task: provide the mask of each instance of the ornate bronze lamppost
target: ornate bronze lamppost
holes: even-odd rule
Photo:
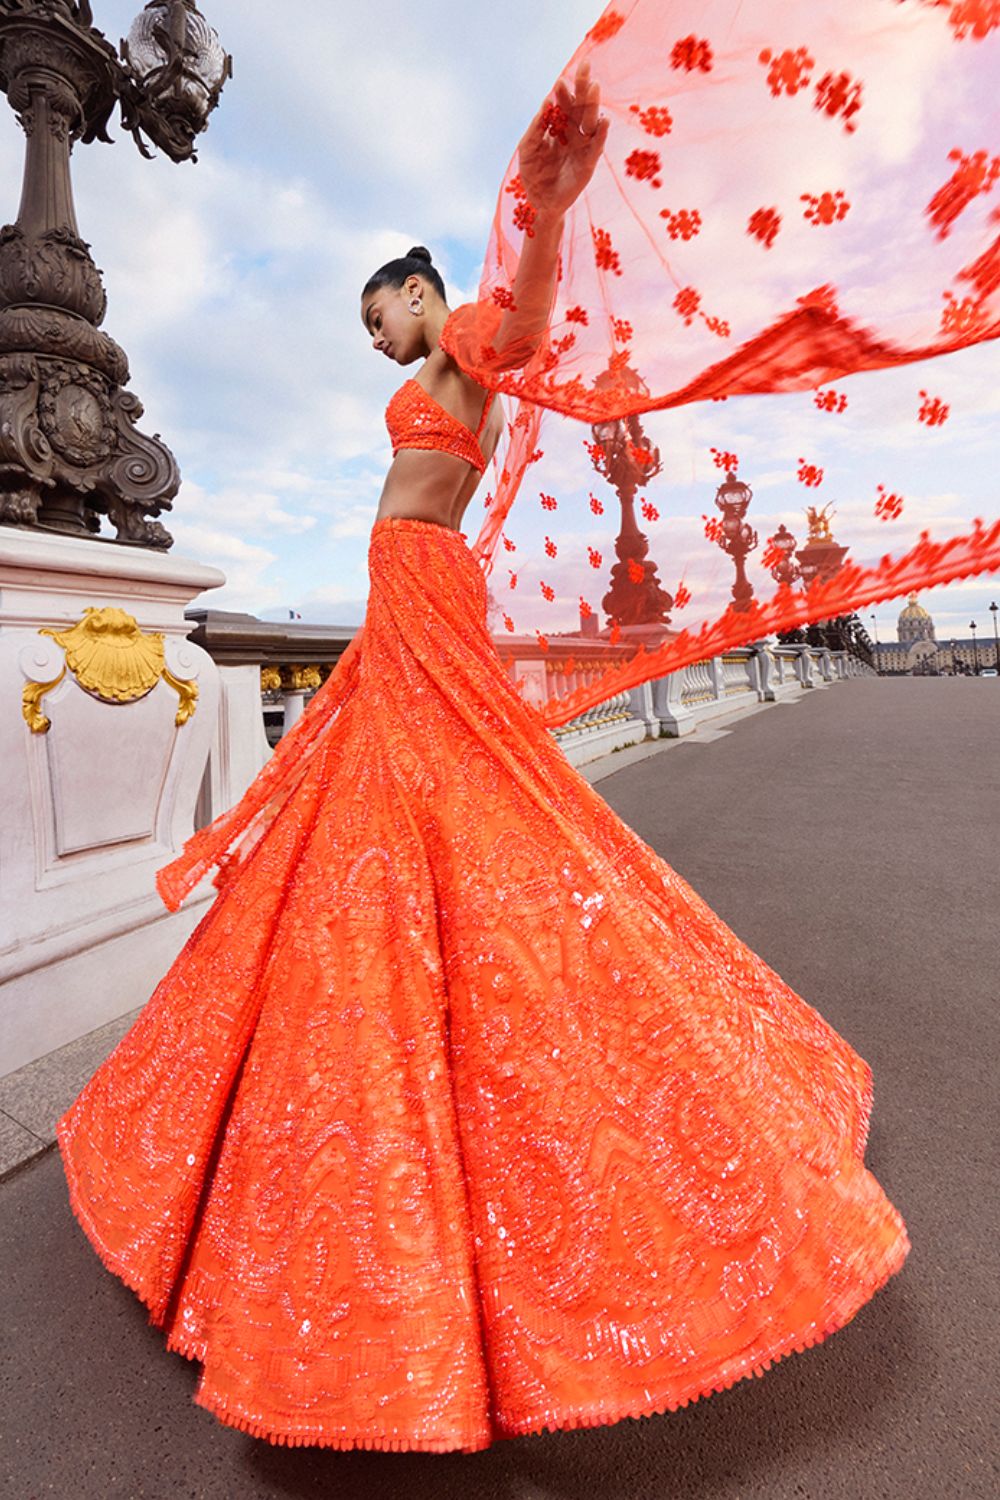
[[[738,612],[748,611],[754,591],[745,571],[746,556],[759,545],[757,533],[744,518],[752,498],[752,488],[737,479],[735,473],[727,472],[724,482],[720,485],[714,498],[714,502],[722,517],[716,537],[718,544],[733,560],[736,570],[736,579],[732,587],[733,603],[731,607]]]
[[[612,625],[631,635],[662,635],[669,622],[674,598],[661,586],[656,563],[648,557],[649,540],[639,529],[634,510],[635,495],[662,470],[659,450],[649,444],[637,415],[599,422],[592,426],[594,446],[591,451],[594,468],[616,491],[621,509],[620,527],[615,546],[617,560],[611,568],[611,586],[601,603]],[[627,381],[637,392],[646,390],[641,378],[629,368],[606,377],[606,383]]]
[[[806,509],[808,535],[806,545],[798,552],[796,539],[783,524],[774,535],[768,538],[768,553],[772,561],[765,555],[765,563],[777,582],[790,585],[799,580],[807,587],[816,579],[826,581],[834,576],[841,567],[849,549],[838,544],[833,537],[827,512],[830,507],[826,506],[821,511],[812,506]]]
[[[72,194],[70,155],[75,142],[110,141],[105,129],[116,103],[142,154],[150,156],[146,138],[176,161],[195,159],[194,144],[231,73],[231,60],[192,0],[152,0],[136,19],[118,54],[93,22],[90,0],[0,0],[0,83],[27,137],[22,199],[16,223],[0,228],[0,523],[79,535],[99,533],[101,513],[110,516],[118,542],[167,550],[173,538],[154,517],[169,507],[181,481],[175,459],[158,435],[144,435],[134,426],[144,411],[137,397],[123,389],[130,378],[125,352],[100,327],[107,306],[101,275],[79,233]]]
[[[975,621],[971,621],[969,627],[972,633],[973,646],[974,650],[974,669],[975,675],[979,675],[980,671],[980,666],[978,654],[978,643],[976,635],[977,625]]]

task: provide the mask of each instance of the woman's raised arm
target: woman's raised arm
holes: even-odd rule
[[[514,368],[524,364],[535,351],[550,316],[556,285],[556,274],[565,214],[592,176],[606,139],[609,120],[599,114],[600,92],[598,84],[590,80],[589,65],[584,61],[578,68],[572,89],[562,78],[555,83],[555,108],[550,100],[542,105],[519,144],[518,173],[524,193],[534,212],[530,235],[526,234],[512,288],[513,305],[506,310],[498,328],[495,343],[499,368]]]

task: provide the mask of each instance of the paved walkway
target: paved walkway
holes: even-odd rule
[[[875,1070],[875,1108],[867,1161],[906,1220],[914,1248],[901,1274],[829,1341],[681,1412],[601,1429],[502,1442],[480,1455],[393,1455],[275,1448],[222,1426],[190,1401],[198,1369],[164,1348],[136,1298],[102,1268],[70,1215],[58,1158],[50,1149],[0,1185],[0,1408],[4,1433],[0,1494],[19,1500],[50,1496],[105,1500],[335,1496],[340,1500],[700,1500],[983,1500],[1000,1492],[995,1395],[1000,1379],[996,1211],[999,964],[997,958],[1000,681],[960,679],[862,679],[765,709],[710,737],[659,746],[638,758],[626,751],[586,769],[609,802],[692,883],[730,925],[853,1043]]]

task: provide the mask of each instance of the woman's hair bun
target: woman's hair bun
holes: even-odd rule
[[[427,248],[423,246],[414,246],[407,253],[407,259],[418,259],[423,260],[430,264],[432,263],[432,259],[431,254]]]

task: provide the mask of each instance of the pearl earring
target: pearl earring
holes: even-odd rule
[[[419,315],[422,310],[422,300],[418,297],[414,297],[409,303],[409,309],[413,315]]]

